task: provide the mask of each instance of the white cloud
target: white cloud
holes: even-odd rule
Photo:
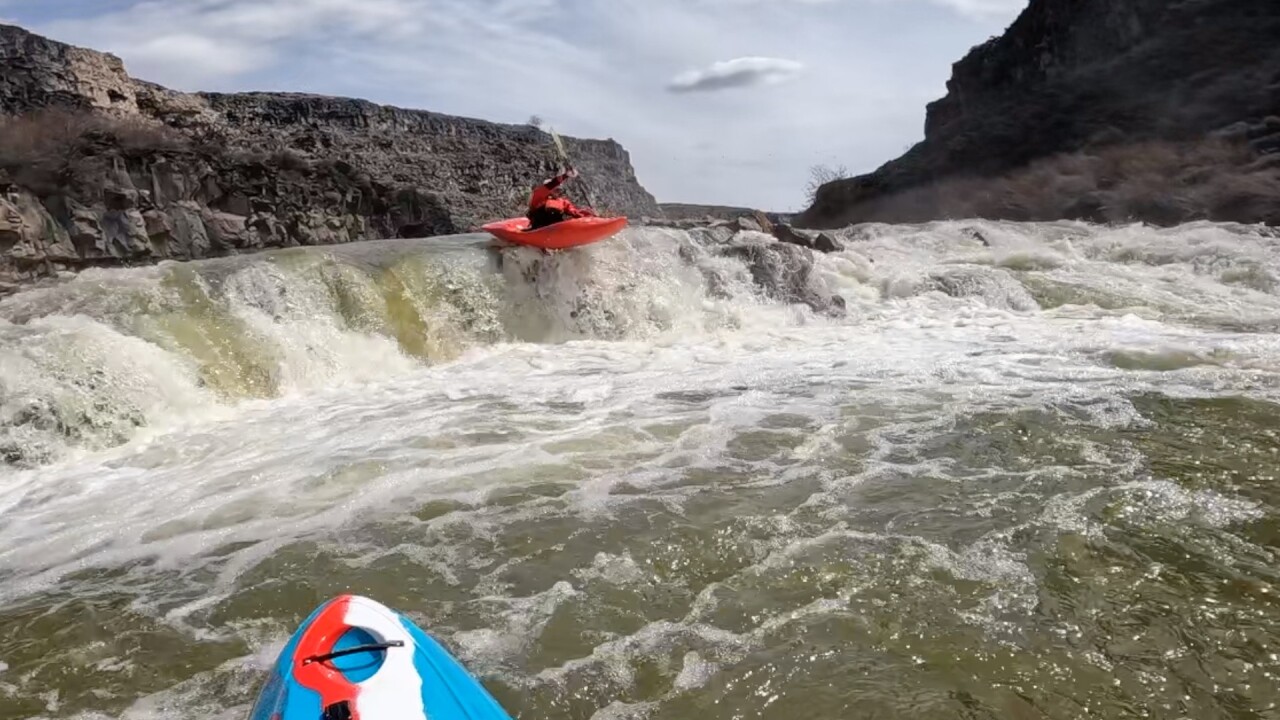
[[[134,65],[148,69],[154,68],[179,84],[187,86],[199,86],[207,82],[216,82],[227,77],[233,77],[267,65],[273,60],[273,54],[266,48],[232,40],[220,40],[188,33],[175,33],[162,35],[141,41],[129,49],[128,55]]]
[[[965,16],[979,19],[1013,17],[1028,5],[1029,0],[931,0],[941,6],[952,9]]]
[[[925,103],[943,95],[950,67],[968,48],[1002,29],[1023,5],[1022,0],[111,0],[64,0],[4,6],[23,25],[56,38],[120,55],[134,76],[187,90],[283,90],[353,96],[384,103],[520,124],[535,113],[566,134],[615,138],[629,150],[640,180],[661,200],[753,205],[777,210],[799,207],[810,164],[825,163],[868,172],[921,137]],[[674,86],[706,91],[719,84],[746,85],[772,81],[767,99],[750,92],[673,93]]]
[[[704,69],[685,72],[675,77],[667,86],[670,91],[679,93],[690,92],[706,92],[780,82],[800,72],[804,68],[801,63],[786,59],[759,57],[742,57],[724,61],[716,62]]]
[[[56,20],[43,28],[58,37],[90,47],[112,51],[126,59],[134,75],[165,81],[186,89],[194,89],[193,84],[228,80],[284,61],[280,46],[296,40],[322,40],[333,33],[349,41],[399,35],[421,27],[419,18],[433,9],[431,0],[168,0],[163,3],[150,0],[136,2],[113,12]]]

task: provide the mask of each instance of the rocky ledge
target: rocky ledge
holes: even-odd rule
[[[696,241],[681,250],[683,259],[702,268],[711,291],[728,297],[727,281],[714,266],[697,262],[700,255],[735,258],[747,266],[753,282],[773,301],[806,305],[816,312],[839,318],[847,314],[844,299],[826,287],[814,274],[815,254],[841,252],[847,243],[861,240],[864,236],[860,228],[846,228],[838,232],[821,232],[796,228],[780,220],[783,216],[758,210],[713,206],[675,206],[676,212],[667,211],[667,217],[659,219],[643,217],[636,224],[652,227],[670,228],[686,232]],[[673,206],[664,204],[662,209],[667,210]]]
[[[666,227],[704,234],[706,239],[715,244],[723,245],[742,232],[767,235],[780,243],[802,247],[812,251],[827,253],[838,252],[844,250],[844,243],[831,233],[796,228],[790,224],[773,219],[776,215],[754,210],[725,208],[713,215],[657,219],[653,218],[642,218],[638,224],[654,227]]]
[[[1165,226],[1198,219],[1280,224],[1280,41],[1280,2],[1268,0],[1033,0],[1004,35],[975,48],[955,66],[946,97],[928,106],[924,141],[869,175],[829,183],[820,188],[812,206],[796,219],[798,225],[820,228],[870,221],[911,222],[966,217],[1018,220],[1082,219],[1099,222],[1140,220]]]
[[[520,213],[531,187],[560,165],[550,135],[535,127],[500,124],[341,98],[279,93],[184,94],[129,77],[119,58],[59,43],[13,26],[0,25],[0,291],[53,274],[91,267],[143,264],[165,259],[194,259],[284,246],[333,244],[373,238],[423,236],[468,231],[487,221]],[[576,202],[589,202],[605,212],[661,217],[661,209],[637,180],[627,152],[613,140],[563,139],[582,177],[569,188]]]
[[[733,220],[745,216],[763,215],[767,221],[774,224],[790,222],[793,217],[789,214],[772,212],[743,207],[678,203],[660,203],[659,207],[667,219],[678,220],[695,220],[702,221]]]

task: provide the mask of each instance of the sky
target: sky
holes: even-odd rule
[[[379,103],[513,123],[538,116],[565,135],[616,139],[628,149],[640,182],[661,201],[739,205],[784,212],[802,209],[810,168],[819,164],[867,173],[922,139],[926,103],[943,96],[952,65],[973,46],[1003,32],[1028,0],[0,0],[0,19],[65,42],[120,55],[132,76],[186,91],[277,90],[361,97]]]

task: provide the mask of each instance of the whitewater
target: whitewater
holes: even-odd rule
[[[477,234],[282,250],[216,260],[84,272],[73,280],[0,299],[0,716],[19,718],[243,718],[286,637],[316,604],[342,591],[363,594],[404,611],[456,653],[514,715],[526,718],[1224,718],[1273,716],[1280,691],[1280,233],[1265,227],[1203,223],[1173,228],[968,222],[855,226],[837,233],[844,251],[812,254],[759,233],[636,227],[600,244],[561,254],[495,245]]]

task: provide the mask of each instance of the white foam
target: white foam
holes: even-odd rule
[[[184,628],[221,598],[234,596],[244,575],[291,542],[332,538],[336,529],[397,522],[432,500],[462,501],[467,510],[428,522],[492,538],[508,523],[554,509],[598,521],[630,503],[656,503],[676,514],[700,493],[736,490],[687,486],[685,471],[710,470],[753,487],[814,481],[822,490],[794,510],[827,526],[809,539],[780,520],[754,548],[768,554],[750,573],[790,561],[810,544],[849,538],[847,496],[860,484],[908,471],[947,477],[950,465],[920,452],[967,413],[1063,410],[1089,428],[1134,429],[1142,420],[1126,397],[1145,392],[1176,396],[1280,399],[1280,342],[1273,333],[1251,331],[1280,318],[1280,296],[1230,280],[1232,271],[1280,273],[1280,248],[1261,236],[1209,225],[1177,230],[977,223],[988,246],[966,233],[970,222],[910,227],[870,226],[841,253],[816,258],[815,270],[849,305],[849,317],[840,321],[766,303],[748,286],[742,263],[705,254],[686,263],[679,252],[694,240],[677,231],[638,230],[584,252],[550,256],[505,250],[500,294],[478,286],[464,290],[481,323],[496,306],[510,341],[493,344],[478,330],[456,356],[412,360],[384,334],[338,316],[316,275],[250,264],[221,273],[226,316],[244,324],[274,359],[281,397],[234,401],[201,386],[191,358],[135,335],[76,285],[0,301],[0,312],[18,322],[42,308],[66,309],[0,331],[0,406],[18,397],[53,397],[102,414],[85,429],[110,436],[134,408],[150,432],[111,449],[92,448],[47,466],[0,473],[0,603],[56,586],[73,571],[146,560],[163,571],[183,570],[182,583],[210,568],[203,601],[185,597],[165,621]],[[489,668],[524,650],[559,606],[585,587],[644,585],[646,569],[631,556],[604,549],[575,572],[529,598],[509,598],[499,570],[486,568],[495,626],[456,635],[465,657]],[[627,640],[600,646],[595,660],[626,676],[629,653],[665,650],[662,637],[702,638],[670,676],[676,686],[695,688],[756,637],[702,636],[718,602],[711,587],[698,589],[686,624],[648,627]],[[914,539],[939,568],[996,587],[985,614],[1024,612],[1036,581],[1000,535],[954,547]],[[1157,479],[1130,487],[1125,519],[1228,526],[1255,517],[1260,508],[1235,498],[1179,488]],[[1086,506],[1103,488],[1045,498],[1034,523],[1063,532],[1098,532]],[[515,486],[543,483],[548,476],[575,489],[516,509],[469,512]],[[400,544],[393,550],[453,581],[471,569],[461,551]],[[1175,354],[1214,361],[1150,370],[1117,367],[1113,353]],[[1128,480],[1136,477],[1139,458],[1084,445],[1084,460]],[[1047,305],[1036,281],[1079,289],[1079,303],[1043,311],[1023,301],[1014,284]],[[972,292],[921,291],[929,279],[961,267],[975,279]],[[164,274],[154,270],[111,280],[136,290]],[[779,446],[758,456],[743,436],[762,431]],[[708,293],[706,269],[723,270],[728,297]],[[389,548],[361,547],[352,562],[371,564]],[[827,598],[785,612],[833,613]],[[480,277],[477,259],[448,279]],[[782,413],[803,419],[798,428],[772,425]],[[867,445],[852,463],[843,447],[850,441]],[[461,323],[462,314],[441,310],[441,323]],[[1108,296],[1125,298],[1123,307],[1103,307]]]

